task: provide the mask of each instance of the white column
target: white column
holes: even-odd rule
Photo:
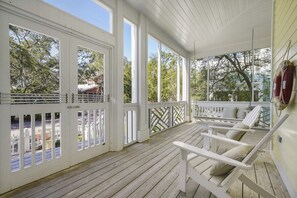
[[[148,117],[147,92],[147,37],[147,23],[146,18],[144,15],[140,14],[139,26],[138,31],[138,40],[139,38],[138,47],[138,65],[139,71],[138,69],[139,83],[138,91],[139,105],[138,125],[137,140],[138,142],[142,142],[148,139],[149,139],[149,132]]]
[[[187,121],[191,121],[190,110],[191,106],[190,95],[190,59],[188,58],[184,58],[183,61],[182,65],[183,71],[183,101],[185,101],[187,102],[185,112],[186,116],[185,120]]]
[[[115,58],[113,64],[110,81],[111,83],[111,120],[110,127],[111,131],[110,138],[111,139],[110,144],[110,149],[113,151],[118,151],[123,149],[124,143],[124,133],[123,131],[124,127],[123,104],[123,63],[124,65],[123,58],[124,54],[123,53],[123,21],[124,23],[122,11],[123,5],[123,0],[117,0],[117,3],[115,15],[115,31],[114,31],[116,38],[115,52],[114,54]]]
[[[210,92],[209,91],[210,85],[209,87],[210,81],[209,82],[210,78],[210,64],[209,63],[210,59],[208,56],[207,61],[207,100],[208,102],[210,98],[209,97]]]
[[[251,102],[254,102],[254,57],[255,59],[254,54],[254,27],[252,30],[252,61],[251,74],[252,72],[251,77],[251,84],[252,88],[251,93]]]
[[[132,103],[137,103],[137,70],[137,50],[137,29],[134,24],[132,25],[131,26],[131,65],[131,70],[132,78],[131,76],[132,88]]]
[[[0,194],[6,191],[10,190],[11,178],[10,173],[11,175],[10,160],[10,143],[11,139],[10,122],[10,108],[8,104],[0,104],[0,117],[1,115],[0,124],[1,128],[0,149]],[[10,93],[10,66],[9,43],[9,37],[8,18],[7,13],[0,12],[0,63],[1,67],[0,78],[0,93]]]
[[[180,101],[181,100],[180,95],[180,67],[181,69],[180,62],[180,57],[181,59],[180,55],[177,55],[177,101]]]

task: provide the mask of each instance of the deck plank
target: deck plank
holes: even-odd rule
[[[257,183],[259,185],[269,192],[275,195],[274,190],[272,187],[271,182],[268,176],[268,174],[265,167],[264,163],[265,159],[263,159],[263,154],[260,154],[258,158],[258,159],[260,158],[261,160],[256,160],[254,164],[255,170],[256,171]]]
[[[177,140],[186,142],[201,147],[202,143],[201,139],[200,132],[205,132],[205,125],[201,125],[193,123],[186,123],[151,137],[148,141],[132,145],[118,152],[110,152],[102,155],[73,167],[32,183],[1,196],[2,197],[66,197],[112,197],[116,198],[123,197],[161,197],[165,198],[172,197],[195,197],[199,198],[204,197],[216,197],[207,190],[189,178],[186,187],[187,193],[180,193],[179,188],[178,174],[179,168],[179,150],[172,145],[172,142]],[[289,197],[288,193],[268,152],[265,152],[259,157],[255,164],[254,169],[247,171],[245,174],[272,192],[278,197],[284,198]],[[232,185],[230,191],[234,197],[258,197],[258,194],[249,189],[239,181]],[[252,134],[245,137],[245,141],[256,144],[261,137],[261,134]]]
[[[62,196],[67,197],[72,197],[80,195],[86,193],[88,194],[84,196],[93,195],[93,188],[98,189],[101,191],[106,189],[120,179],[126,176],[131,172],[139,168],[144,164],[146,164],[145,169],[147,166],[151,166],[156,163],[157,160],[162,158],[173,151],[171,138],[170,138],[164,142],[145,151],[135,156],[126,158],[123,163],[119,163],[112,167],[108,167],[102,170],[103,171],[96,172],[83,179],[77,180],[70,186],[67,186],[58,191],[57,191],[50,195],[50,197],[58,197]],[[172,137],[177,139],[181,138],[185,141],[188,138],[187,133],[178,134],[178,137]],[[145,171],[146,169],[141,170]]]
[[[259,197],[258,194],[245,185],[243,185],[243,198],[257,198]],[[256,174],[255,170],[255,166],[252,166],[254,167],[250,170],[247,170],[245,173],[245,175],[249,177],[252,181],[256,182],[255,174]]]
[[[104,192],[100,193],[100,197],[109,197],[113,195],[116,197],[121,197],[132,196],[133,191],[140,189],[140,185],[145,185],[142,183],[147,183],[151,178],[155,179],[161,177],[161,175],[165,176],[168,171],[170,171],[178,164],[179,160],[179,152],[172,145],[172,151],[169,155],[165,155],[165,157],[161,156],[161,158],[151,160],[155,163],[143,172],[144,166],[149,166],[150,162],[142,165],[140,169],[135,170],[131,170],[130,174],[122,179],[114,185],[108,187]],[[188,139],[188,143],[195,143],[195,141],[201,141],[200,135],[197,132],[197,135],[192,137]],[[93,194],[87,194],[91,196],[91,197],[98,194],[102,186],[95,186],[97,187],[91,190],[95,193]],[[145,191],[140,192],[143,194]],[[148,185],[152,187],[152,184]],[[159,181],[159,179],[156,180]]]
[[[280,198],[284,198],[289,196],[287,189],[282,185],[279,185],[282,183],[281,178],[271,158],[268,153],[263,153],[262,156],[263,161],[264,159],[264,164],[267,172],[270,179],[272,188],[274,189],[275,195],[276,197]]]

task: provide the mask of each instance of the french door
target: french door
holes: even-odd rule
[[[32,24],[29,30],[15,25],[10,25],[10,37],[12,41],[17,38],[14,34],[19,34],[17,37],[32,36],[22,40],[36,42],[28,52],[34,51],[36,46],[40,40],[46,41],[50,49],[46,59],[39,58],[41,65],[54,63],[59,65],[46,70],[43,65],[35,75],[31,75],[23,82],[27,83],[40,79],[39,83],[31,84],[30,90],[37,90],[38,86],[45,90],[53,90],[49,93],[39,92],[19,93],[14,84],[20,84],[22,79],[18,77],[16,69],[12,69],[14,59],[10,60],[10,81],[11,93],[1,93],[1,116],[9,116],[10,124],[9,134],[3,136],[7,141],[5,154],[1,156],[1,163],[0,172],[5,174],[8,178],[1,177],[0,183],[6,183],[6,189],[12,189],[41,178],[109,151],[109,74],[110,49],[58,32]],[[21,45],[21,39],[11,46]],[[52,38],[48,36],[48,32],[52,33]],[[38,41],[32,40],[36,38],[40,39]],[[31,59],[35,60],[33,53]],[[31,68],[32,72],[37,69]],[[34,31],[34,27],[39,30]],[[14,50],[12,46],[9,50]]]
[[[72,61],[71,65],[78,65],[75,67],[70,67],[70,91],[71,101],[67,107],[69,112],[69,122],[71,143],[70,164],[73,165],[109,151],[109,118],[109,66],[109,51],[106,49],[74,38],[71,42],[72,56],[71,61]]]

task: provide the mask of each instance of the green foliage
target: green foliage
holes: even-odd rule
[[[207,86],[207,61],[209,64],[209,99],[217,101],[228,101],[232,100],[237,101],[251,101],[252,81],[251,75],[252,59],[252,54],[250,50],[241,52],[226,54],[210,58],[209,62],[205,59],[196,60],[194,64],[191,65],[191,79],[190,83],[192,100],[206,100]],[[270,73],[271,67],[270,63],[271,57],[271,52],[269,48],[264,49],[255,49],[255,61],[254,68],[255,70],[253,78],[254,84],[254,101],[269,101],[270,87]]]
[[[128,60],[125,56],[124,61],[124,102],[127,103],[131,103],[132,101],[132,65],[131,61],[128,61]]]
[[[148,67],[148,101],[151,102],[157,102],[158,100],[158,59],[156,54],[155,54],[150,57],[149,56]]]
[[[175,101],[177,100],[177,56],[169,50],[164,49],[166,50],[162,50],[161,55],[161,79],[162,83],[161,88],[161,98],[162,102]],[[152,54],[150,58],[149,56],[148,67],[148,101],[151,102],[157,102],[158,100],[158,59],[157,54]]]
[[[165,50],[161,52],[161,72],[162,78],[161,95],[161,99],[163,102],[172,101],[176,101],[177,99],[177,59],[176,55],[172,53],[169,50],[165,51]]]
[[[11,25],[9,27],[10,61],[10,67],[11,93],[50,93],[57,92],[59,89],[59,40],[34,32]]]
[[[59,40],[28,30],[15,26],[11,25],[9,26],[10,58],[10,69],[11,91],[13,93],[55,93],[59,92],[60,80],[59,55]],[[104,56],[103,54],[86,48],[78,47],[78,84],[95,84],[99,86],[99,90],[103,91],[104,75]]]
[[[198,101],[203,101],[207,100],[207,59],[201,59],[199,60],[194,61],[196,62],[192,62],[190,69],[190,84],[191,100]]]
[[[243,52],[240,52],[218,56],[214,57],[210,66],[210,92],[214,95],[209,99],[214,100],[218,100],[227,101],[232,100],[249,101],[250,99],[251,86],[252,86],[250,77],[251,69],[250,71],[251,63],[251,54],[248,50]]]
[[[102,89],[104,85],[104,54],[85,48],[79,47],[78,50],[78,84],[93,84],[97,85]]]
[[[56,148],[60,147],[60,143],[61,143],[60,139],[57,139],[55,142],[55,148]]]

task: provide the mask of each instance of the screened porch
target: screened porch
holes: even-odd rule
[[[296,52],[294,10],[297,2],[261,0],[220,0],[165,0],[88,0],[82,1],[61,0],[0,0],[0,7],[0,124],[1,128],[0,149],[0,195],[6,197],[177,197],[215,197],[190,179],[187,182],[187,194],[181,193],[178,188],[178,150],[171,143],[177,139],[201,147],[203,142],[200,133],[207,132],[209,122],[221,122],[221,118],[242,119],[257,105],[262,106],[259,118],[252,128],[257,133],[245,135],[244,141],[255,145],[279,119],[272,104],[274,71],[282,59],[282,55],[289,39],[293,41],[289,58],[294,59]],[[291,114],[289,123],[279,130],[253,167],[247,174],[277,197],[292,197],[296,196],[295,160],[292,156],[296,132],[291,123],[295,114],[294,105],[283,111]],[[238,181],[230,189],[231,197],[252,197],[258,195]],[[279,39],[279,21],[276,15],[289,18],[290,23],[280,27],[290,29]],[[289,153],[291,160],[284,156]],[[226,116],[227,111],[234,113]]]

